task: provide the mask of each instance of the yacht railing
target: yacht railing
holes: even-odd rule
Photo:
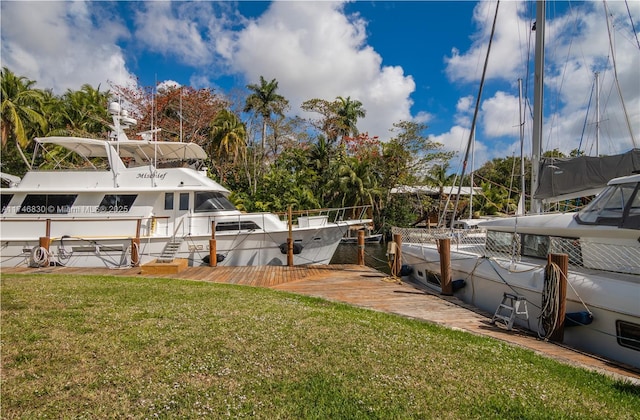
[[[370,212],[371,206],[369,205],[364,205],[362,206],[357,206],[337,208],[327,208],[307,210],[295,210],[291,212],[294,222],[294,224],[298,217],[307,217],[326,216],[328,221],[335,223],[342,221],[353,220],[357,220],[370,219],[366,216]],[[276,214],[284,221],[286,221],[288,217],[289,212],[277,212]]]
[[[410,228],[404,228],[392,227],[392,235],[401,234],[402,243],[407,243],[424,245],[436,247],[439,239],[450,239],[452,249],[483,255],[485,249],[486,229],[460,229],[440,228],[432,229]]]
[[[589,269],[640,275],[640,246],[614,244],[593,238],[581,240],[573,238],[553,237],[548,237],[548,243],[532,244],[522,243],[520,235],[504,233],[500,237],[486,236],[486,229],[463,229],[465,230],[404,228],[392,227],[392,233],[401,235],[402,243],[418,246],[437,247],[438,240],[447,238],[451,239],[451,249],[456,251],[475,254],[479,256],[505,261],[521,261],[523,257],[539,259],[545,262],[548,254],[567,254],[569,259],[569,265],[571,269]]]

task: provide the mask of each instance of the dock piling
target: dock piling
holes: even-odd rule
[[[361,231],[358,231],[358,237],[357,239],[358,243],[357,264],[361,266],[365,265],[365,233],[362,229]]]
[[[217,243],[215,237],[215,221],[212,221],[211,224],[211,238],[209,241],[209,266],[212,267],[216,267],[217,265]]]
[[[453,290],[451,278],[450,251],[450,241],[449,237],[444,239],[438,239],[438,249],[440,256],[441,284],[441,294],[450,296],[453,295]]]

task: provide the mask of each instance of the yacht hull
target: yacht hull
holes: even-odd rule
[[[569,270],[568,278],[566,313],[589,311],[592,315],[592,322],[588,325],[566,327],[564,331],[564,343],[572,347],[605,357],[640,369],[640,351],[620,345],[618,329],[621,321],[640,325],[640,284],[637,276],[586,270],[582,272]],[[526,298],[528,305],[528,321],[521,317],[516,318],[515,324],[537,333],[542,329],[538,324],[541,311],[545,264],[538,261],[524,261],[515,263],[495,258],[486,258],[472,252],[466,252],[464,247],[451,248],[451,272],[453,280],[464,280],[465,286],[454,292],[456,297],[492,315],[501,303],[504,293],[518,294]],[[402,247],[403,262],[412,268],[410,278],[413,283],[441,292],[439,280],[440,266],[439,254],[436,245],[404,243]]]
[[[138,245],[131,237],[95,236],[75,236],[51,237],[48,252],[43,252],[39,238],[10,240],[3,238],[0,244],[0,267],[35,266],[54,265],[80,267],[103,267],[116,268],[149,263],[162,258],[168,243],[174,243],[176,248],[171,257],[187,259],[190,266],[209,265],[211,234],[186,236],[177,241],[168,236],[141,237]],[[287,265],[287,239],[289,235],[288,231],[271,232],[255,231],[255,232],[216,233],[216,246],[217,264],[223,266]],[[347,223],[318,229],[292,229],[292,236],[294,240],[293,265],[308,264],[328,264],[348,227]]]

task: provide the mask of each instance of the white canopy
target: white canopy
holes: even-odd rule
[[[132,158],[138,161],[155,159],[162,160],[175,160],[206,159],[207,154],[197,143],[170,142],[163,142],[139,140],[109,141],[96,139],[72,137],[47,137],[43,138],[36,138],[35,141],[41,144],[49,144],[58,145],[88,158],[93,157],[109,157],[108,147],[110,146],[118,152],[121,158]]]

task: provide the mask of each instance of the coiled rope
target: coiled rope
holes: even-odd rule
[[[129,249],[131,257],[130,265],[133,266],[138,266],[141,261],[140,248],[138,243],[132,240],[131,249]],[[134,260],[133,256],[134,254],[138,257]],[[132,251],[135,250],[135,253]]]
[[[30,257],[30,267],[44,267],[49,265],[49,259],[53,256],[46,248],[39,246],[33,248]]]
[[[559,294],[560,284],[563,275],[562,271],[558,265],[554,263],[550,263],[546,266],[545,273],[545,279],[542,294],[542,305],[540,317],[538,319],[538,336],[542,339],[548,339],[558,324],[558,319],[560,304]]]

